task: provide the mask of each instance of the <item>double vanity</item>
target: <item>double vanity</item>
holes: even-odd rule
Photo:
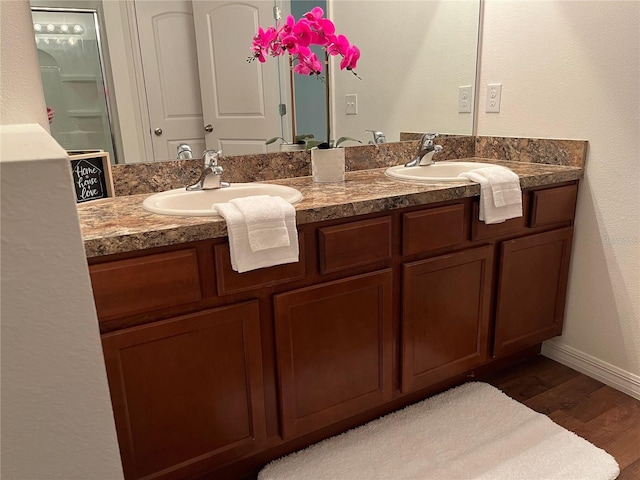
[[[521,178],[524,216],[490,226],[478,220],[479,185],[463,181],[444,183],[398,181],[385,174],[387,167],[349,171],[343,184],[314,184],[308,175],[260,182],[296,189],[303,195],[296,205],[301,261],[239,274],[231,269],[225,222],[218,216],[177,217],[148,212],[141,206],[150,193],[116,197],[79,206],[124,471],[126,478],[238,478],[275,458],[365,422],[459,382],[473,373],[537,351],[541,342],[561,333],[579,179],[583,174],[583,157],[573,165],[472,157],[463,160],[508,166]]]

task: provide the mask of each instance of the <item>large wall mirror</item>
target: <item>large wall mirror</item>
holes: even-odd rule
[[[276,136],[291,137],[288,65],[285,57],[269,58],[266,63],[247,62],[251,40],[257,26],[274,25],[274,7],[279,7],[283,19],[290,10],[298,17],[300,11],[308,11],[319,2],[307,0],[155,0],[96,1],[68,0],[70,8],[99,3],[98,21],[106,36],[106,81],[111,111],[116,160],[120,163],[172,160],[176,158],[178,143],[189,142],[196,157],[205,148],[222,148],[224,155],[231,155],[277,151],[278,143],[266,146],[264,140]],[[401,131],[434,131],[451,134],[471,135],[473,131],[473,97],[475,92],[480,0],[321,0],[322,5],[340,33],[344,34],[362,51],[356,77],[345,71],[332,70],[332,134],[357,138],[365,143],[373,137],[366,130],[382,130],[388,141],[397,141]],[[324,86],[315,78],[296,79],[297,132],[321,135],[311,124],[323,124],[324,110],[313,91],[323,92]],[[347,113],[347,103],[356,98],[358,114]],[[460,87],[468,87],[465,100],[461,102]],[[66,6],[65,2],[57,0],[56,7]]]

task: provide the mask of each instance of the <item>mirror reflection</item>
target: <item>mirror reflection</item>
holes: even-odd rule
[[[176,159],[178,144],[188,143],[196,157],[205,148],[222,149],[225,155],[278,151],[278,142],[265,146],[265,140],[277,136],[288,138],[292,135],[287,57],[269,58],[266,63],[247,62],[251,40],[258,27],[274,25],[274,6],[280,7],[283,20],[289,10],[298,17],[316,5],[317,1],[295,0],[288,2],[260,0],[235,1],[203,0],[172,0],[152,1],[127,0],[120,2],[102,2],[97,9],[98,21],[106,36],[107,89],[112,105],[113,132],[117,162],[163,161]],[[442,133],[471,135],[473,130],[473,107],[480,0],[445,1],[381,0],[327,0],[323,7],[340,31],[363,52],[357,68],[360,79],[332,67],[332,136],[350,136],[366,143],[374,138],[367,130],[383,131],[387,141],[399,141],[400,131],[437,131]],[[324,85],[316,78],[295,76],[296,131],[322,137],[324,121]],[[97,4],[92,0],[69,1],[71,7],[79,8],[84,3]],[[460,87],[466,87],[467,97],[463,103]]]
[[[101,47],[97,27],[97,15],[95,11],[34,8],[32,12],[33,26],[45,98],[49,115],[50,131],[60,144],[68,150],[87,150],[98,149],[106,151],[110,154],[110,158],[115,159],[105,85]]]

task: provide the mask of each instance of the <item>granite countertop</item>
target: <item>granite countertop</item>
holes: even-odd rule
[[[433,203],[479,195],[479,185],[462,181],[443,184],[429,184],[394,180],[384,175],[385,168],[347,172],[344,183],[326,184],[313,183],[310,176],[273,180],[263,183],[274,183],[294,187],[302,193],[304,199],[295,205],[297,223],[302,224]],[[145,211],[142,207],[142,201],[151,194],[139,194],[104,199],[78,205],[78,211],[87,257],[95,257],[187,242],[226,236],[226,225],[222,217],[181,217],[156,214]],[[459,161],[483,161],[506,166],[519,175],[522,189],[580,179],[584,175],[581,167],[467,158]]]

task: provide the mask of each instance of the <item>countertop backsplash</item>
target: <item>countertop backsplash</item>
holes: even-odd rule
[[[583,167],[586,155],[587,142],[580,140],[531,139],[523,138],[453,136],[444,136],[437,139],[437,143],[443,146],[443,151],[438,154],[438,161],[470,158],[474,157],[509,161]],[[119,165],[112,166],[115,196],[122,196],[158,192],[181,187],[194,183],[200,174],[203,162],[198,159]],[[305,151],[223,157],[219,160],[225,171],[222,179],[229,182],[251,182],[310,176],[310,153]],[[350,146],[345,150],[346,170],[353,171],[388,167],[408,162],[415,154],[418,144],[415,133],[401,133],[401,141],[377,145]]]

